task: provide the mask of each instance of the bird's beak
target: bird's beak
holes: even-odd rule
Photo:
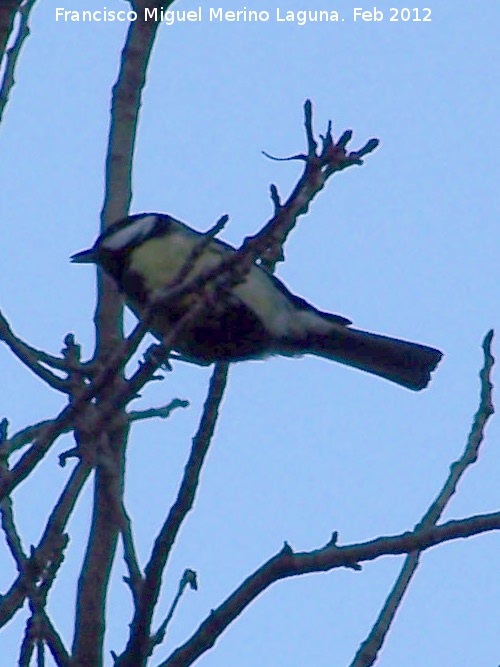
[[[89,249],[84,250],[75,254],[71,256],[71,263],[97,263],[97,253],[94,247]]]

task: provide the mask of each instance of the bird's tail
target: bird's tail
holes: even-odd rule
[[[439,350],[420,344],[384,336],[342,326],[329,334],[313,334],[308,342],[307,352],[345,364],[379,376],[415,391],[425,388],[429,382],[431,373],[440,361],[442,354]]]

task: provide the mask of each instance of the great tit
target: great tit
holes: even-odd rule
[[[219,361],[237,361],[262,358],[275,354],[290,356],[311,354],[333,360],[379,376],[413,390],[422,390],[430,382],[430,375],[442,357],[442,352],[431,347],[350,328],[351,321],[344,317],[322,311],[290,292],[283,282],[255,263],[243,281],[218,296],[185,328],[173,347],[188,360],[204,365]],[[111,225],[96,241],[93,247],[71,256],[74,263],[96,263],[113,278],[124,295],[129,306],[140,320],[153,294],[171,285],[187,261],[191,263],[186,279],[190,279],[216,266],[236,250],[231,245],[214,238],[209,238],[170,216],[158,213],[142,213],[127,217]],[[194,298],[186,294],[161,306],[159,313],[152,318],[151,331],[160,341],[188,310]]]

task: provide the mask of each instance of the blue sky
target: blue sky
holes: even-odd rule
[[[292,290],[322,309],[348,316],[358,327],[431,344],[446,354],[428,390],[417,394],[345,367],[316,359],[276,359],[235,365],[194,510],[182,530],[165,579],[158,620],[163,618],[186,566],[198,571],[200,589],[184,597],[158,661],[190,635],[207,613],[287,541],[298,551],[318,548],[338,529],[341,544],[409,530],[419,520],[445,480],[450,463],[460,455],[478,402],[482,337],[499,324],[498,71],[500,6],[495,2],[430,2],[431,22],[389,22],[391,2],[376,2],[385,19],[377,22],[352,21],[353,3],[320,1],[306,8],[336,10],[345,21],[299,24],[273,21],[276,9],[302,11],[306,4],[266,0],[246,6],[271,13],[269,22],[194,22],[161,27],[149,71],[139,125],[131,211],[165,211],[203,230],[226,212],[231,218],[221,237],[236,245],[271,217],[270,182],[286,196],[299,175],[300,164],[269,162],[260,151],[285,156],[304,150],[302,106],[306,98],[313,100],[317,133],[332,119],[337,136],[346,128],[354,129],[353,150],[375,135],[382,142],[363,167],[336,174],[294,231],[278,274]],[[17,83],[0,129],[2,155],[0,214],[4,226],[0,306],[17,333],[34,345],[57,354],[67,331],[74,331],[87,356],[92,355],[95,284],[92,268],[70,265],[69,255],[90,245],[98,232],[110,98],[127,23],[55,22],[55,5],[40,2],[32,14],[31,32],[17,69]],[[364,566],[362,573],[345,570],[278,583],[257,600],[198,663],[204,667],[234,665],[348,665],[371,626],[402,563],[393,556]],[[490,666],[500,663],[498,602],[500,583],[494,567],[500,545],[499,535],[486,535],[428,550],[378,662],[385,667]],[[164,404],[177,395],[192,403],[167,421],[135,425],[128,453],[127,502],[143,563],[177,488],[206,391],[209,370],[177,365],[165,381],[148,387],[135,407]],[[12,431],[56,414],[63,400],[23,368],[4,347],[0,349],[3,384],[1,416],[10,418]],[[470,470],[444,516],[451,519],[498,509],[499,429],[492,420],[479,462]],[[66,437],[15,496],[16,513],[28,546],[39,539],[45,515],[70,471],[57,467],[57,455],[71,444]],[[52,617],[69,645],[77,573],[82,557],[92,495],[88,490],[70,526],[72,538],[61,580],[51,597]],[[118,558],[111,595],[108,648],[121,652],[130,618],[130,599],[120,579],[125,568]],[[13,665],[23,623],[21,616],[0,633],[0,656]],[[129,9],[125,2],[87,0],[59,6],[77,10]],[[0,591],[6,591],[14,572],[4,545],[0,547]],[[197,9],[195,2],[178,2],[173,9]],[[242,9],[245,5],[225,4],[224,10]]]

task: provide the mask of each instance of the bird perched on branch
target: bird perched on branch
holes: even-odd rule
[[[291,292],[278,278],[254,263],[239,283],[229,282],[227,288],[218,290],[184,327],[172,346],[190,361],[204,365],[219,361],[237,361],[262,358],[275,354],[289,356],[311,354],[339,362],[379,376],[413,390],[424,389],[443,354],[439,350],[423,345],[354,329],[349,320],[341,316],[323,312]],[[213,269],[236,252],[233,247],[211,236],[200,233],[168,215],[156,213],[143,213],[130,216],[111,225],[96,241],[93,247],[73,255],[72,262],[97,264],[115,280],[134,313],[141,319],[156,293],[166,290],[181,279],[188,281]],[[161,302],[151,318],[150,331],[161,341],[199,298],[193,291],[183,293],[181,289],[177,297]]]

